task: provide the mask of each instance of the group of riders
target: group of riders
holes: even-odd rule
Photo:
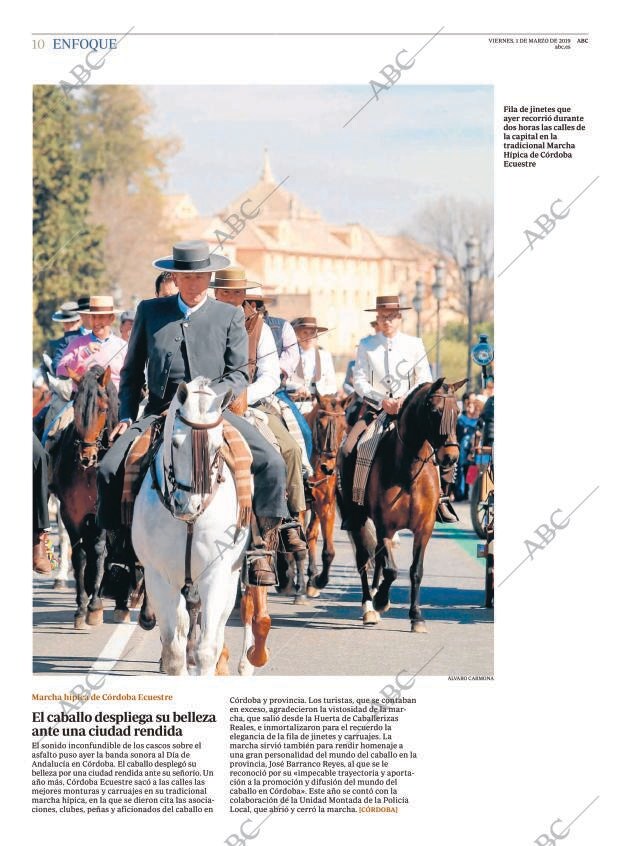
[[[273,550],[278,547],[299,561],[307,558],[307,547],[301,515],[312,498],[312,435],[304,414],[311,410],[314,395],[349,394],[346,404],[348,431],[340,449],[343,462],[354,450],[358,461],[349,472],[352,501],[363,504],[364,486],[378,441],[398,414],[407,396],[420,384],[433,381],[422,339],[402,333],[402,308],[397,295],[377,296],[374,308],[373,333],[361,339],[343,387],[339,389],[330,352],[319,346],[318,338],[328,330],[309,315],[290,322],[269,312],[270,301],[257,282],[247,280],[244,269],[231,267],[228,259],[212,252],[204,240],[174,244],[171,255],[152,262],[158,272],[155,297],[120,315],[120,336],[112,328],[119,313],[110,296],[90,295],[62,305],[51,319],[63,325],[64,335],[51,343],[44,365],[65,400],[53,413],[45,406],[35,418],[33,522],[33,568],[39,573],[51,572],[47,474],[59,436],[70,417],[71,399],[84,373],[97,365],[109,371],[119,395],[119,422],[107,436],[108,448],[98,454],[96,522],[107,534],[107,565],[134,566],[136,562],[131,541],[131,527],[122,519],[121,504],[126,457],[135,441],[158,424],[181,385],[201,376],[210,379],[210,388],[220,395],[230,390],[233,398],[222,415],[246,440],[252,455],[253,507],[257,531],[252,533],[246,577],[250,585],[272,586],[278,583]],[[442,494],[437,509],[437,520],[453,522],[457,519],[448,495],[455,469],[451,466],[441,470]],[[48,484],[53,491],[53,472]]]

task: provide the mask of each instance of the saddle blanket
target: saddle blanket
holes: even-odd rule
[[[298,422],[293,412],[287,403],[274,395],[270,400],[264,400],[274,412],[280,415],[288,431],[300,449],[302,457],[302,463],[310,476],[314,473],[313,469],[308,456],[306,446],[302,432]]]
[[[252,456],[251,450],[242,435],[228,422],[224,420],[223,427],[224,444],[222,448],[222,455],[232,475],[236,489],[238,502],[237,528],[242,528],[250,525],[252,510],[252,476],[251,472]],[[134,504],[150,462],[159,427],[151,427],[135,439],[128,451],[125,461],[125,469],[121,502],[121,519],[124,526],[132,526]]]
[[[381,411],[379,415],[373,420],[359,438],[357,445],[357,456],[353,479],[352,498],[356,504],[363,505],[365,496],[367,481],[378,446],[382,438],[391,427],[395,425],[394,418],[387,415],[385,411]]]

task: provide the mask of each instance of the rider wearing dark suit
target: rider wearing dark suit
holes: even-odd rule
[[[180,383],[190,381],[200,375],[210,378],[214,389],[220,394],[231,388],[235,396],[248,386],[248,340],[242,309],[208,298],[206,291],[212,270],[228,266],[229,260],[209,253],[207,242],[195,241],[174,245],[173,256],[153,263],[156,267],[172,270],[180,290],[179,295],[142,301],[138,306],[121,378],[119,392],[121,422],[113,434],[120,435],[101,462],[98,475],[99,498],[97,520],[100,526],[107,529],[119,529],[124,458],[137,435],[145,431],[170,403]],[[243,418],[226,411],[223,415],[245,438],[252,452],[255,487],[253,505],[261,528],[265,532],[277,525],[288,515],[285,495],[286,473],[283,460],[276,450]],[[143,418],[135,421],[145,380],[145,367],[148,401]],[[262,560],[258,566],[261,584],[273,584]]]

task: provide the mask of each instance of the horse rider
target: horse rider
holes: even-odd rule
[[[229,259],[210,252],[206,241],[189,241],[173,245],[172,255],[153,262],[157,270],[170,272],[179,293],[172,296],[143,300],[138,306],[120,383],[120,422],[110,435],[114,442],[101,461],[98,473],[98,525],[108,530],[110,546],[109,559],[120,564],[135,564],[130,527],[121,525],[121,501],[125,457],[135,438],[149,429],[171,402],[181,382],[188,382],[200,375],[207,377],[218,394],[231,388],[236,396],[248,386],[248,339],[242,310],[207,296],[207,291],[212,274],[229,266]],[[252,548],[263,553],[251,557],[248,577],[251,584],[272,585],[276,583],[272,554],[265,554],[276,548],[278,529],[288,513],[285,495],[286,470],[281,456],[248,421],[226,409],[223,417],[240,432],[250,447],[253,458],[254,491],[253,504],[261,537],[252,539]],[[145,366],[148,401],[143,417],[135,420],[145,380]]]
[[[77,310],[80,315],[82,324],[81,330],[81,334],[87,335],[91,329],[91,321],[88,313],[90,306],[90,294],[83,294],[78,297],[77,302],[78,306]]]
[[[343,390],[347,396],[355,393],[355,389],[353,380],[353,376],[355,365],[355,358],[348,363],[343,384]],[[361,396],[358,396],[350,402],[346,412],[347,423],[352,426],[358,417],[362,402]],[[374,337],[379,331],[376,318],[369,323],[375,332],[371,335],[364,336],[363,341]],[[357,355],[357,347],[354,354]]]
[[[155,295],[157,298],[170,296],[178,294],[178,289],[170,272],[164,271],[157,276],[155,283]]]
[[[131,309],[122,312],[119,322],[120,324],[120,336],[125,342],[129,341],[135,318],[135,310]]]
[[[272,315],[265,306],[276,301],[276,297],[268,297],[258,288],[246,290],[246,302],[254,306],[262,316],[265,324],[271,329],[278,353],[281,379],[280,388],[275,394],[286,426],[302,450],[302,458],[304,469],[308,476],[313,474],[310,460],[312,452],[312,433],[310,427],[286,389],[286,383],[297,367],[300,359],[300,350],[295,332],[288,320]]]
[[[63,333],[62,337],[52,340],[48,344],[47,351],[52,362],[51,367],[52,373],[56,376],[56,370],[59,362],[68,344],[73,337],[81,335],[81,328],[82,324],[77,302],[73,301],[69,301],[61,304],[58,309],[52,316],[52,321],[62,324]]]
[[[48,502],[49,496],[47,454],[38,438],[33,433],[33,568],[35,572],[42,574],[49,574],[57,563],[48,534],[50,523],[48,511]]]
[[[127,342],[112,332],[112,325],[119,310],[114,308],[113,298],[107,295],[89,297],[89,308],[81,313],[90,319],[90,332],[85,335],[77,335],[69,340],[57,368],[57,376],[70,376],[72,372],[80,376],[96,364],[105,368],[110,367],[112,380],[118,389],[120,382],[120,374],[127,350]]]
[[[353,378],[355,390],[362,401],[357,420],[350,420],[352,427],[343,446],[342,453],[344,458],[348,457],[362,436],[368,441],[372,434],[368,429],[372,423],[373,427],[380,412],[385,412],[382,422],[386,427],[397,416],[406,396],[422,383],[433,382],[430,367],[422,339],[402,332],[402,310],[409,310],[400,306],[398,295],[376,296],[376,307],[364,311],[376,312],[377,329],[376,334],[362,338],[358,346]],[[442,472],[442,495],[438,508],[438,518],[444,522],[454,522],[458,519],[449,502],[448,491],[454,475],[454,467]]]
[[[329,331],[326,327],[319,326],[315,317],[309,316],[297,318],[293,323],[300,349],[300,360],[295,372],[290,378],[287,387],[294,390],[301,400],[299,408],[302,413],[308,413],[312,408],[312,398],[316,392],[320,394],[335,394],[338,388],[332,356],[328,350],[318,346],[318,336]]]
[[[273,333],[252,301],[248,301],[246,296],[247,290],[261,287],[256,282],[247,282],[245,271],[240,268],[229,268],[216,271],[211,286],[214,290],[216,300],[237,307],[242,305],[245,316],[245,326],[248,334],[249,352],[248,356],[250,383],[245,390],[247,406],[266,415],[266,423],[277,442],[286,466],[286,484],[288,509],[292,519],[280,529],[285,551],[303,556],[307,553],[307,546],[300,536],[298,519],[300,512],[305,511],[306,503],[303,478],[302,451],[283,423],[279,408],[273,405],[272,398],[280,385],[280,362]]]
[[[62,324],[63,334],[60,338],[54,339],[48,342],[46,353],[43,357],[43,362],[39,372],[49,371],[52,376],[56,376],[57,366],[69,342],[75,337],[81,335],[81,317],[78,311],[78,302],[69,301],[61,304],[51,317],[52,321]],[[33,430],[42,440],[46,429],[45,422],[50,410],[51,400],[50,398],[33,419]],[[65,385],[66,393],[65,402],[69,400],[70,390],[70,385]],[[48,376],[46,381],[50,381]]]

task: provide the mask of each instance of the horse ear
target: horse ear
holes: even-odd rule
[[[71,368],[67,366],[67,372],[69,376],[76,385],[80,383],[83,377],[83,376],[79,374]]]
[[[188,395],[188,388],[186,383],[183,380],[179,385],[177,391],[177,397],[181,405],[186,402]]]
[[[226,409],[233,397],[233,389],[228,389],[223,395],[219,395],[220,403],[220,408],[222,411]]]
[[[432,384],[430,389],[429,394],[432,394],[439,390],[443,384],[445,380],[445,377],[440,377]]]
[[[461,388],[461,387],[467,383],[467,378],[458,381],[452,384],[447,386],[450,389],[455,392]]]
[[[102,387],[106,388],[110,381],[111,377],[111,369],[108,365],[105,370],[97,380]]]

